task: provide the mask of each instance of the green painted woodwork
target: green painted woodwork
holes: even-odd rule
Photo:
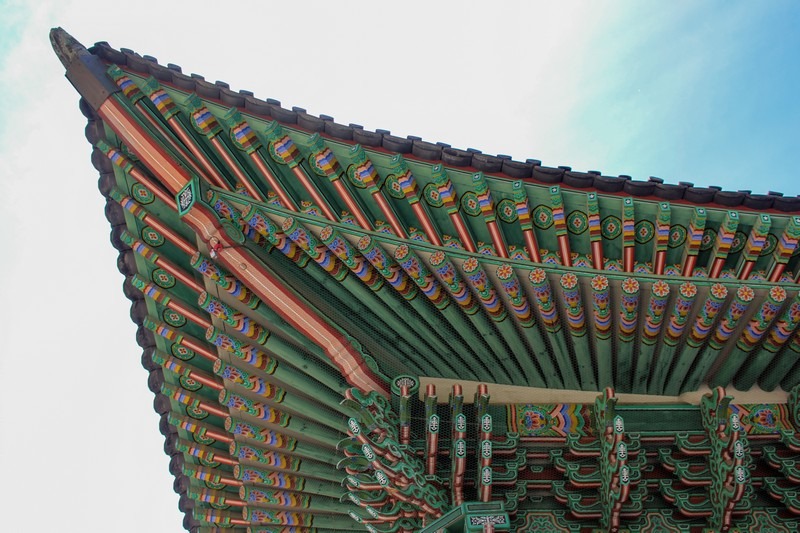
[[[656,260],[655,254],[661,252],[666,253],[668,250],[671,219],[671,207],[669,202],[659,202],[657,206],[657,213],[655,219],[655,233],[653,264],[655,264]]]
[[[636,236],[635,229],[635,214],[636,212],[634,200],[630,197],[626,197],[622,199],[622,209],[620,214],[620,218],[622,226],[622,250],[629,248],[635,249]]]
[[[660,488],[670,502],[674,503],[685,514],[705,517],[708,527],[714,531],[734,531],[734,510],[740,517],[742,512],[751,509],[753,495],[752,486],[748,482],[751,461],[748,442],[738,415],[729,408],[731,398],[726,396],[724,390],[718,387],[701,399],[701,410],[705,436],[698,439],[687,435],[676,435],[676,447],[689,458],[675,457],[670,450],[663,449],[658,452],[664,465],[680,480],[680,485],[666,479],[660,480]]]
[[[375,392],[351,390],[327,352],[281,317],[275,301],[259,298],[241,273],[253,267],[289,289],[298,306],[320,316],[359,356],[357,363],[383,379],[436,377],[555,388],[677,395],[710,384],[786,389],[800,382],[799,294],[793,282],[800,220],[795,214],[765,213],[617,195],[451,167],[366,144],[359,145],[256,114],[186,92],[124,66],[109,68],[110,78],[124,91],[111,97],[137,128],[192,176],[186,194],[159,196],[159,173],[143,153],[139,158],[106,124],[95,148],[112,162],[109,210],[124,209],[111,237],[120,245],[127,284],[146,296],[135,310],[144,332],[155,334],[147,356],[159,365],[151,376],[167,425],[178,432],[171,441],[202,527],[251,525],[253,531],[293,526],[320,531],[420,529],[422,518],[456,517],[446,531],[472,531],[469,518],[505,516],[509,530],[695,531],[704,527],[719,531],[796,524],[798,470],[797,391],[786,405],[735,405],[717,388],[700,405],[619,405],[608,392],[584,410],[570,405],[526,406],[511,426],[516,407],[490,403],[486,393],[465,404],[462,392],[440,405],[435,394],[398,397],[395,411]],[[213,214],[220,236],[250,254],[250,264],[224,266],[205,235],[195,235],[185,217],[194,211]],[[472,506],[480,488],[488,488],[496,513]],[[364,210],[363,229],[347,205]],[[723,266],[719,279],[707,279],[716,261]],[[336,215],[330,221],[321,215],[327,204]],[[436,247],[423,225],[445,244]],[[651,273],[663,258],[664,275]],[[546,425],[552,436],[535,432]],[[601,258],[606,269],[591,268]]]
[[[458,317],[456,310],[450,306],[446,307],[442,313],[434,313],[430,303],[419,296],[419,291],[414,283],[400,267],[386,253],[378,243],[369,236],[364,236],[358,242],[358,249],[371,263],[386,280],[398,291],[425,322],[435,331],[444,332],[452,329],[447,319]],[[479,365],[475,360],[476,354],[455,330],[452,335],[445,335],[443,339],[453,352],[473,357],[473,367],[478,369]],[[472,379],[481,379],[470,368]]]
[[[796,335],[788,344],[772,361],[759,379],[759,384],[762,389],[769,391],[774,390],[781,382],[785,390],[791,390],[798,383],[796,370],[793,368],[800,355],[800,339]]]
[[[615,409],[616,399],[611,389],[606,389],[603,395],[595,399],[594,420],[595,429],[599,437],[600,451],[598,470],[600,481],[599,491],[601,512],[600,527],[607,531],[615,531],[619,530],[623,505],[627,502],[630,496],[632,483],[638,484],[640,476],[638,464],[629,460],[628,444],[624,442],[624,422],[622,417],[616,414]],[[633,501],[637,511],[641,509],[641,501]]]
[[[320,365],[313,359],[284,340],[276,336],[270,336],[264,345],[265,351],[231,336],[212,326],[206,331],[206,340],[243,361],[263,370],[271,369],[273,373],[279,375],[284,372],[283,368],[274,361],[272,356],[291,365],[284,370],[287,374],[286,381],[297,387],[304,388],[310,386],[317,388],[321,384],[331,390],[320,390],[318,394],[324,394],[326,399],[336,402],[340,401],[340,392],[344,389],[342,380]],[[303,370],[302,374],[295,371],[291,368]],[[329,404],[329,400],[324,403]]]
[[[423,343],[417,345],[417,353],[425,359],[425,367],[435,366],[446,373],[448,368],[452,376],[458,375],[455,371],[450,368],[451,363],[437,355],[448,351],[444,342],[435,332],[432,328],[423,326],[412,331],[410,324],[419,323],[420,319],[413,309],[408,308],[402,304],[402,299],[398,294],[391,290],[385,281],[363,255],[360,254],[344,236],[331,226],[327,226],[320,231],[320,237],[329,249],[378,296],[387,313],[391,313],[390,318],[384,320],[400,333],[401,340],[408,342],[421,339]]]
[[[800,240],[800,217],[794,216],[789,218],[785,229],[781,236],[777,239],[777,244],[773,253],[774,266],[786,264],[797,249],[798,240]]]
[[[626,278],[620,285],[620,310],[618,316],[618,321],[616,351],[616,371],[615,382],[621,392],[631,392],[634,365],[634,352],[636,345],[636,339],[639,308],[640,284],[635,278]]]
[[[770,215],[762,214],[753,226],[750,235],[743,251],[742,256],[745,261],[756,261],[761,253],[766,243],[766,238],[772,225],[773,221]]]
[[[725,345],[734,332],[740,319],[754,298],[756,293],[748,286],[742,285],[736,291],[733,299],[729,304],[728,309],[719,321],[715,333],[698,357],[698,361],[690,374],[684,381],[684,387],[689,390],[695,390],[714,362],[719,352]]]
[[[681,385],[691,366],[694,362],[703,344],[711,333],[713,324],[728,294],[727,288],[721,284],[715,284],[709,288],[708,295],[704,303],[698,311],[692,331],[687,340],[687,344],[675,362],[669,378],[663,383],[659,391],[669,395],[676,395],[682,391]],[[665,357],[660,366],[665,367],[670,358]]]
[[[641,329],[639,351],[636,361],[632,385],[632,390],[647,390],[648,382],[650,378],[652,365],[654,364],[657,347],[657,343],[662,327],[670,291],[670,286],[663,280],[658,280],[651,285],[649,293],[649,301],[647,305],[647,311],[642,322]]]
[[[731,247],[737,229],[739,224],[739,214],[735,211],[729,211],[726,215],[724,220],[717,230],[717,237],[713,249],[713,258],[722,260],[726,259]]]
[[[768,293],[765,301],[748,323],[725,361],[709,383],[715,386],[720,386],[725,383],[731,382],[750,352],[766,333],[771,322],[776,315],[787,296],[786,291],[781,287],[773,287]],[[755,376],[739,375],[734,383],[735,385],[755,382]],[[792,318],[790,313],[785,318],[788,325],[796,321],[799,317]],[[783,326],[794,328],[795,326]]]
[[[739,372],[733,379],[734,385],[741,390],[749,389],[773,361],[776,354],[789,339],[794,331],[800,323],[800,294],[798,294],[790,304],[786,307],[784,312],[771,326],[761,350],[756,352],[741,368]],[[755,351],[751,349],[749,353]]]
[[[712,512],[709,522],[711,529],[715,531],[727,531],[731,525],[733,506],[746,510],[751,497],[751,485],[747,484],[747,467],[749,463],[747,439],[742,434],[737,415],[727,415],[730,397],[724,396],[724,390],[718,387],[709,395],[704,396],[701,402],[704,423],[711,445],[709,460],[711,479],[709,494]]]
[[[561,335],[561,325],[558,317],[555,299],[552,293],[551,285],[545,270],[540,268],[535,268],[529,272],[528,277],[532,286],[544,327],[553,350],[553,356],[557,365],[564,388],[573,389],[578,388],[578,380],[567,348],[565,336]]]
[[[342,404],[350,409],[353,415],[347,422],[349,438],[339,444],[345,455],[338,465],[349,473],[344,482],[348,492],[342,499],[350,501],[367,513],[351,511],[349,516],[358,523],[368,523],[372,520],[396,522],[402,520],[410,528],[419,529],[422,520],[439,517],[448,505],[443,491],[427,481],[423,475],[423,464],[408,447],[400,445],[402,419],[392,410],[388,400],[374,393],[363,394],[356,389],[349,389]]]
[[[466,502],[451,510],[442,517],[420,529],[420,533],[456,533],[483,532],[489,523],[495,531],[511,531],[511,522],[504,506],[499,502],[486,503],[482,502]]]

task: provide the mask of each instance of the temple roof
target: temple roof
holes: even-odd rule
[[[475,148],[456,148],[445,142],[426,140],[412,134],[404,138],[391,135],[391,131],[387,129],[366,130],[358,124],[338,124],[331,116],[323,114],[316,116],[297,106],[288,109],[281,106],[281,102],[272,98],[261,99],[249,90],[232,91],[230,84],[224,81],[209,82],[203,75],[183,73],[180,66],[172,63],[162,64],[152,55],[138,53],[127,48],[114,49],[106,42],[97,42],[91,49],[92,53],[110,62],[126,66],[144,76],[152,76],[158,80],[189,93],[196,93],[203,98],[213,100],[224,106],[234,106],[256,116],[269,117],[283,124],[291,124],[304,131],[321,133],[333,139],[352,141],[366,147],[382,148],[390,152],[406,154],[428,161],[440,161],[448,167],[472,169],[516,179],[534,178],[542,183],[567,185],[574,188],[623,193],[636,197],[651,197],[671,201],[682,200],[697,205],[708,204],[720,206],[787,212],[800,211],[800,197],[776,191],[760,194],[744,190],[724,190],[724,186],[695,187],[692,182],[665,183],[662,178],[652,177],[645,181],[632,180],[628,175],[608,176],[596,171],[573,171],[570,166],[547,167],[534,157],[519,162],[504,154],[487,154]]]
[[[795,284],[800,226],[800,198],[762,195],[577,172],[452,147],[341,124],[241,92],[124,49],[98,43],[88,50],[58,28],[50,39],[80,94],[96,166],[131,311],[172,461],[170,465],[190,529],[218,525],[265,530],[294,527],[323,531],[352,530],[354,519],[368,529],[398,520],[354,499],[366,471],[358,423],[402,417],[430,410],[411,434],[384,432],[404,441],[402,450],[389,447],[378,455],[415,465],[414,442],[424,441],[430,415],[457,426],[457,384],[448,404],[437,407],[434,389],[419,389],[433,379],[481,383],[467,415],[477,417],[471,432],[487,414],[499,430],[480,436],[519,460],[496,463],[495,480],[520,487],[515,469],[527,469],[519,424],[530,411],[511,401],[490,404],[484,384],[601,393],[596,409],[617,403],[613,391],[645,395],[645,402],[677,405],[682,394],[711,390],[710,401],[728,407],[723,389],[787,391],[800,383],[799,353],[800,295]],[[470,517],[469,507],[460,507],[458,477],[442,484],[434,463],[424,496],[414,496],[428,520],[446,515],[441,487],[450,486],[453,516]],[[592,521],[598,516],[556,482],[549,503],[569,502],[574,515]],[[695,406],[692,417],[668,430],[715,434]],[[637,435],[647,433],[647,417],[632,410],[626,415]],[[557,464],[581,456],[582,442],[574,441]],[[531,433],[529,457],[550,457]],[[451,459],[461,439],[455,432],[447,443]],[[674,496],[689,520],[692,505]],[[526,491],[542,489],[534,479],[522,482]],[[500,513],[517,511],[508,497]],[[480,495],[478,480],[469,479],[468,488]]]

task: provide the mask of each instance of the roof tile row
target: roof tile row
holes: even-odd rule
[[[202,98],[218,100],[224,105],[239,107],[250,113],[271,118],[285,124],[297,126],[310,132],[320,132],[334,139],[359,143],[364,146],[383,149],[429,161],[440,161],[450,167],[470,168],[493,174],[503,174],[514,179],[532,179],[549,184],[562,184],[579,189],[594,188],[602,192],[627,194],[639,197],[652,196],[669,201],[682,200],[695,204],[715,203],[725,207],[742,207],[757,210],[773,209],[784,212],[800,212],[800,197],[787,197],[772,191],[765,195],[753,194],[749,191],[724,191],[719,187],[695,187],[693,183],[681,181],[677,184],[665,184],[661,178],[652,177],[647,181],[632,180],[629,175],[605,176],[596,171],[582,172],[572,171],[570,167],[544,167],[539,160],[529,159],[524,162],[515,161],[508,155],[490,155],[471,148],[464,150],[454,148],[444,143],[431,143],[414,136],[405,138],[394,136],[387,130],[368,131],[358,124],[343,125],[326,115],[315,116],[298,107],[284,109],[279,101],[270,98],[263,100],[256,98],[251,91],[242,90],[235,92],[224,82],[210,83],[198,74],[184,75],[180,66],[170,63],[166,66],[160,65],[153,56],[142,56],[126,48],[115,50],[105,42],[98,42],[89,50],[103,59],[132,69],[184,90],[195,92]]]

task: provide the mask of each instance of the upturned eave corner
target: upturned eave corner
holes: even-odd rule
[[[49,35],[51,44],[56,55],[66,70],[65,76],[94,111],[98,111],[111,94],[118,92],[119,88],[105,75],[106,68],[101,59],[93,54],[83,45],[61,27],[51,28]]]

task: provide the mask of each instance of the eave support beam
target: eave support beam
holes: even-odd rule
[[[305,305],[292,293],[264,270],[250,252],[237,247],[222,231],[216,218],[196,204],[184,216],[184,221],[194,229],[202,240],[220,249],[218,255],[222,263],[232,271],[241,271],[239,276],[262,300],[274,302],[276,311],[289,323],[299,331],[303,331],[316,343],[320,345],[350,383],[363,390],[376,390],[388,395],[386,384],[366,367],[366,363],[354,347],[321,318]],[[190,178],[184,169],[176,164],[142,129],[131,116],[127,109],[113,97],[106,100],[98,111],[101,117],[174,195],[190,184]],[[251,264],[252,268],[241,268]]]

